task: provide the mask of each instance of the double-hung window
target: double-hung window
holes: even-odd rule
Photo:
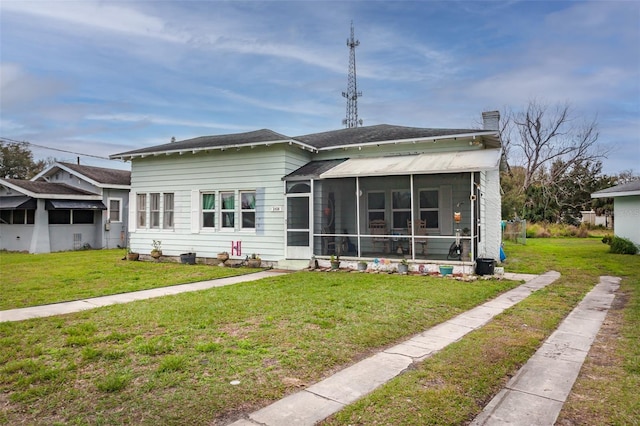
[[[172,229],[174,226],[174,193],[164,193],[163,216],[163,228],[168,229]]]
[[[213,192],[206,192],[201,194],[202,198],[202,228],[215,228],[216,224],[215,218],[216,216],[216,210],[215,205],[216,194]]]
[[[146,212],[147,214],[146,207],[147,209],[146,202],[146,194],[137,194],[136,206],[137,212],[137,228],[146,228]]]
[[[121,222],[121,210],[122,200],[119,198],[110,198],[108,201],[108,217],[110,222]]]
[[[220,194],[221,208],[220,212],[221,218],[221,228],[235,228],[235,192],[221,192]]]
[[[425,189],[419,191],[419,209],[420,219],[425,220],[427,229],[438,229],[440,225],[439,224],[439,191],[436,189]]]
[[[241,223],[242,229],[255,229],[256,199],[256,191],[240,191],[241,207]]]
[[[367,209],[368,219],[369,223],[374,220],[385,220],[385,192],[381,191],[371,191],[367,193]]]
[[[150,228],[160,228],[160,193],[150,193]]]
[[[397,229],[406,229],[409,220],[411,220],[411,195],[409,190],[396,190],[392,192],[392,219],[393,221],[392,228]]]

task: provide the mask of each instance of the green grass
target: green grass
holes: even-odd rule
[[[508,257],[506,270],[528,273],[538,273],[553,269],[564,274],[554,284],[534,294],[499,316],[486,326],[450,346],[418,366],[415,370],[401,376],[324,422],[325,425],[370,425],[374,424],[395,425],[465,424],[475,417],[492,397],[530,356],[592,287],[597,283],[600,275],[615,275],[623,277],[622,294],[629,299],[625,309],[621,337],[613,342],[619,360],[607,359],[600,378],[582,373],[576,385],[587,389],[584,393],[591,398],[574,398],[565,406],[572,413],[562,414],[563,424],[637,424],[640,405],[640,370],[639,366],[640,354],[640,256],[609,255],[608,246],[595,239],[529,239],[526,246],[509,244],[504,248]]]
[[[257,409],[358,360],[375,350],[406,338],[472,307],[519,283],[492,280],[469,283],[432,277],[315,272],[300,272],[254,282],[114,306],[63,316],[0,324],[0,392],[4,403],[0,423],[52,424],[57,422],[67,424],[207,424],[232,418],[242,412]]]
[[[255,270],[244,268],[226,268],[203,265],[187,265],[165,262],[133,262],[123,260],[124,250],[91,250],[42,254],[29,254],[0,251],[0,284],[1,288],[0,309],[4,310],[94,297],[212,279],[254,272]]]

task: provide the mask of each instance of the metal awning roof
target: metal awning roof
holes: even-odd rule
[[[46,210],[70,209],[75,210],[107,210],[106,206],[101,201],[93,200],[65,200],[53,199],[51,200],[46,200],[45,207]]]
[[[382,176],[393,175],[424,174],[453,173],[493,170],[499,169],[501,154],[500,148],[456,152],[446,152],[411,155],[364,158],[352,158],[337,165],[319,176],[320,179],[351,177]]]
[[[0,210],[8,210],[31,209],[36,209],[37,204],[35,199],[31,197],[25,196],[4,196],[0,198]]]

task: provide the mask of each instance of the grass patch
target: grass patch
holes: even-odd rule
[[[6,423],[47,424],[56,423],[79,424],[209,424],[229,419],[241,412],[256,409],[357,360],[380,348],[401,340],[454,316],[519,283],[492,280],[467,283],[430,277],[371,274],[300,272],[254,282],[107,307],[63,316],[0,324],[0,336],[11,342],[12,355],[0,362],[0,392],[11,401],[4,406]],[[83,346],[67,345],[73,335],[87,340]],[[55,369],[55,374],[46,380],[37,375],[48,369]],[[229,385],[234,379],[241,382],[236,386]]]
[[[596,377],[582,371],[576,386],[582,391],[578,397],[574,391],[560,418],[563,424],[637,424],[640,402],[637,390],[640,386],[640,374],[631,365],[636,365],[640,348],[638,301],[640,294],[640,257],[607,254],[608,246],[595,239],[560,239],[528,240],[526,246],[509,244],[505,247],[508,258],[507,269],[515,272],[538,273],[551,269],[558,270],[564,275],[549,287],[537,292],[497,317],[493,321],[420,364],[416,369],[393,380],[373,393],[338,413],[322,424],[329,425],[359,425],[382,424],[406,425],[423,424],[465,424],[473,419],[526,361],[582,298],[598,281],[600,275],[609,274],[623,277],[623,292],[630,296],[621,326],[623,338],[610,340],[618,359],[603,358],[602,373]],[[588,358],[593,357],[593,349]]]
[[[38,254],[29,254],[0,251],[0,268],[2,272],[2,298],[0,298],[0,309],[5,310],[121,293],[238,275],[256,271],[246,268],[226,268],[203,265],[185,265],[177,263],[135,262],[123,260],[123,249],[95,250]]]

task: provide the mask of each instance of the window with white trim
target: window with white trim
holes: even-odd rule
[[[163,229],[174,229],[174,193],[164,193],[163,212]]]
[[[385,206],[386,208],[385,191],[369,191],[367,194],[367,209],[368,221],[369,223],[374,220],[385,220]]]
[[[440,225],[439,224],[439,191],[436,189],[425,189],[419,191],[419,211],[420,219],[425,220],[427,229],[438,229]]]
[[[146,228],[146,213],[147,215],[146,207],[147,209],[146,202],[147,198],[145,193],[139,193],[136,198],[137,220],[137,228]]]
[[[235,192],[220,192],[220,223],[222,228],[235,228]]]
[[[121,212],[122,199],[118,198],[109,198],[108,203],[108,217],[110,222],[121,222],[122,210]]]
[[[256,191],[240,191],[241,209],[241,229],[255,229],[256,210]]]
[[[214,192],[203,192],[201,195],[202,222],[202,228],[215,228],[216,224],[215,220],[216,214],[216,209],[215,205],[216,193]]]
[[[160,228],[160,193],[150,193],[150,228]]]
[[[394,190],[392,193],[392,228],[397,229],[406,229],[409,220],[411,220],[411,194],[409,190]]]

